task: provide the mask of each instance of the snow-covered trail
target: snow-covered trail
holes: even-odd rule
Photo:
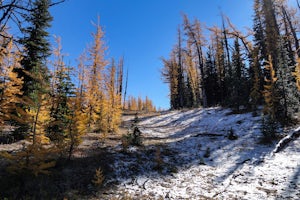
[[[271,153],[277,144],[263,145],[259,143],[260,135],[260,117],[252,117],[251,113],[233,115],[229,109],[211,108],[207,109],[198,109],[183,111],[175,111],[167,112],[159,116],[149,117],[140,122],[139,126],[144,138],[144,146],[139,148],[131,147],[127,153],[116,153],[116,162],[111,164],[115,175],[107,180],[107,184],[114,184],[114,189],[105,197],[109,199],[112,195],[116,197],[126,194],[135,199],[254,199],[300,199],[300,138],[290,143],[287,148],[275,154]],[[230,132],[237,136],[237,140],[230,140],[228,136]]]

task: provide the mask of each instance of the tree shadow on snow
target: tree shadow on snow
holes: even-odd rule
[[[219,183],[223,182],[246,164],[255,166],[260,164],[265,156],[270,154],[276,144],[266,145],[259,144],[260,136],[257,131],[258,127],[248,123],[245,115],[236,115],[232,121],[227,121],[226,117],[219,119],[221,121],[211,122],[215,127],[208,129],[201,124],[202,119],[209,120],[215,110],[209,110],[204,113],[199,109],[174,117],[179,114],[175,112],[167,115],[157,120],[148,116],[145,120],[152,120],[150,126],[146,129],[159,127],[163,124],[165,128],[169,126],[174,127],[172,133],[166,133],[166,143],[147,145],[146,140],[160,140],[163,138],[158,138],[142,133],[145,145],[138,147],[129,147],[125,151],[120,144],[110,150],[102,148],[95,149],[93,153],[88,156],[78,157],[68,162],[60,162],[52,171],[50,176],[45,175],[30,179],[24,179],[29,182],[21,184],[26,188],[21,188],[17,185],[13,187],[8,187],[14,184],[14,180],[18,177],[11,176],[4,172],[0,172],[1,177],[0,190],[0,196],[4,198],[14,199],[18,198],[21,194],[32,199],[62,199],[65,197],[69,199],[78,199],[82,197],[88,198],[97,195],[107,193],[107,191],[114,191],[114,188],[126,184],[138,185],[143,186],[138,180],[139,178],[152,179],[164,177],[172,177],[181,170],[185,170],[195,166],[205,165],[216,171],[214,182]],[[92,182],[95,175],[95,170],[101,167],[105,176],[104,184],[101,189],[94,186]],[[228,138],[228,132],[232,127],[238,137],[235,141]],[[295,183],[299,183],[300,166],[292,178]],[[228,129],[223,130],[218,127],[222,123],[228,123]],[[229,111],[221,111],[222,116]],[[199,118],[196,120],[186,121],[194,118]],[[166,124],[162,123],[165,119]],[[169,117],[173,117],[170,121]]]
[[[246,163],[251,163],[252,165],[256,165],[260,164],[265,156],[269,154],[274,149],[275,144],[266,146],[264,145],[258,144],[260,136],[248,134],[256,131],[250,129],[242,135],[241,134],[237,140],[229,140],[227,137],[227,130],[224,130],[217,133],[201,132],[190,133],[196,129],[190,127],[196,126],[200,122],[195,122],[195,124],[191,123],[185,128],[166,136],[166,139],[170,139],[174,141],[163,144],[141,147],[127,153],[119,154],[117,160],[122,160],[122,162],[117,162],[113,169],[118,169],[112,178],[116,180],[123,181],[130,184],[140,177],[156,178],[162,176],[171,176],[181,170],[189,168],[193,166],[206,165],[213,167],[224,167],[223,171],[219,173],[215,180],[217,182],[222,182],[228,177],[234,173]],[[144,140],[159,140],[162,138],[148,137],[144,134]],[[198,110],[190,113],[189,117],[195,117],[200,114]],[[188,117],[184,116],[183,119],[174,120],[178,121],[183,120]],[[174,122],[171,122],[167,125],[174,124]],[[256,129],[257,127],[252,128]]]
[[[297,198],[300,198],[300,165],[298,162],[298,167],[296,168],[294,173],[288,181],[286,186],[282,193],[278,194],[276,200],[287,199],[291,199],[294,197],[292,196],[297,196]]]

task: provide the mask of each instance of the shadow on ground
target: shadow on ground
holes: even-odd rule
[[[97,149],[99,150],[89,157],[75,158],[71,160],[62,160],[57,161],[56,167],[49,170],[49,175],[43,174],[36,175],[24,173],[20,174],[9,174],[2,168],[0,172],[0,199],[76,199],[80,199],[93,196],[98,189],[92,182],[95,175],[95,170],[101,167],[104,173],[108,174],[112,171],[108,164],[113,162],[113,157],[103,149]]]
[[[189,112],[186,116],[175,117],[172,113],[166,118],[154,121],[154,118],[148,117],[142,120],[153,120],[153,125],[146,128],[155,128],[160,127],[163,120],[169,120],[165,126],[182,126],[179,130],[166,135],[166,139],[172,139],[166,144],[147,145],[124,150],[120,145],[120,141],[114,148],[95,148],[91,154],[84,157],[76,158],[70,161],[60,161],[54,169],[52,169],[50,175],[41,175],[37,177],[31,176],[24,176],[10,175],[3,171],[0,171],[1,180],[0,187],[0,194],[1,198],[15,199],[81,199],[101,196],[108,191],[112,191],[121,184],[130,182],[134,183],[139,177],[156,178],[163,176],[171,176],[179,171],[193,166],[206,165],[213,167],[222,166],[223,162],[230,160],[232,164],[219,176],[215,178],[215,182],[221,183],[240,168],[246,163],[250,163],[254,165],[258,165],[262,162],[264,157],[270,153],[275,147],[275,143],[267,146],[259,143],[259,138],[257,135],[245,134],[240,134],[237,140],[228,140],[227,130],[218,130],[217,134],[213,132],[202,131],[190,133],[195,130],[189,127],[196,127],[198,122],[193,122],[185,127],[181,124],[185,119],[197,117],[202,112],[199,110]],[[103,169],[106,178],[104,186],[100,189],[94,186],[92,182],[95,174],[95,170],[100,167]],[[299,183],[300,167],[292,178],[294,183]],[[243,127],[244,119],[237,118],[238,128]],[[150,136],[144,135],[144,141],[156,139]],[[256,132],[251,129],[243,130],[252,133]],[[208,112],[203,117],[209,117],[210,113]]]

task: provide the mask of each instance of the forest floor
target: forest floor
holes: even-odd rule
[[[169,111],[153,115],[139,115],[138,127],[141,132],[142,140],[142,146],[122,146],[121,137],[128,132],[133,122],[134,115],[124,115],[121,128],[119,134],[110,134],[103,138],[100,134],[90,133],[84,137],[83,142],[75,152],[71,161],[58,163],[50,175],[38,177],[30,180],[20,194],[26,194],[26,197],[60,199],[140,199],[270,199],[300,199],[300,137],[295,138],[284,147],[279,149],[280,140],[267,144],[261,144],[260,117],[253,117],[251,113],[233,114],[231,109],[209,108],[177,111]],[[96,171],[100,166],[105,178],[101,187],[96,187],[92,182]],[[12,188],[4,187],[0,182],[0,199],[7,197],[22,186]],[[288,138],[290,134],[300,131],[299,125],[280,131],[282,138]],[[0,150],[12,150],[20,148],[21,142],[8,145],[0,145]],[[2,176],[1,180],[16,180],[6,176]],[[4,183],[9,186],[9,181]],[[5,173],[0,171],[0,175]]]

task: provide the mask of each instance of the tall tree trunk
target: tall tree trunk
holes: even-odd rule
[[[226,52],[227,62],[228,71],[229,77],[232,77],[232,70],[230,58],[229,48],[227,36],[225,25],[224,21],[224,17],[222,14],[222,27],[223,31],[222,31],[224,39]]]
[[[128,84],[128,71],[129,71],[127,68],[126,75],[125,87],[124,94],[123,105],[123,109],[125,109],[126,101],[127,90]]]
[[[123,83],[123,71],[124,61],[124,57],[122,57],[119,61],[118,66],[118,71],[117,69],[118,76],[117,74],[118,81],[117,86],[118,90],[117,93],[122,96],[121,97],[122,99]]]
[[[204,108],[207,107],[207,97],[205,88],[206,88],[204,80],[204,67],[203,54],[201,45],[202,43],[201,39],[196,37],[195,28],[193,28],[188,19],[186,15],[184,15],[184,27],[187,31],[189,38],[195,46],[196,48],[199,63],[199,67],[201,75],[201,80],[200,85],[202,96],[203,102],[203,106]],[[200,25],[198,23],[198,26],[196,28],[200,29]],[[200,30],[198,30],[199,32],[198,36],[200,36]],[[194,25],[195,25],[197,23],[197,20],[196,22]]]
[[[298,57],[300,57],[300,50],[299,43],[296,31],[291,20],[291,18],[288,14],[285,8],[282,5],[282,10],[284,18],[288,23],[290,30],[295,42],[296,54],[297,52]],[[297,1],[299,8],[300,8],[299,2]],[[289,39],[289,43],[291,42]],[[285,23],[286,25],[286,22]]]
[[[181,45],[182,40],[181,35],[181,31],[179,27],[178,30],[178,51],[177,49],[178,63],[178,82],[177,92],[178,98],[178,106],[179,108],[183,108],[185,106],[184,103],[184,79],[183,74],[182,57],[182,43]]]
[[[32,132],[33,136],[31,137],[33,137],[32,144],[34,145],[36,144],[36,140],[37,134],[36,132],[38,120],[41,106],[39,102],[38,104],[36,114],[35,114],[33,123]]]

